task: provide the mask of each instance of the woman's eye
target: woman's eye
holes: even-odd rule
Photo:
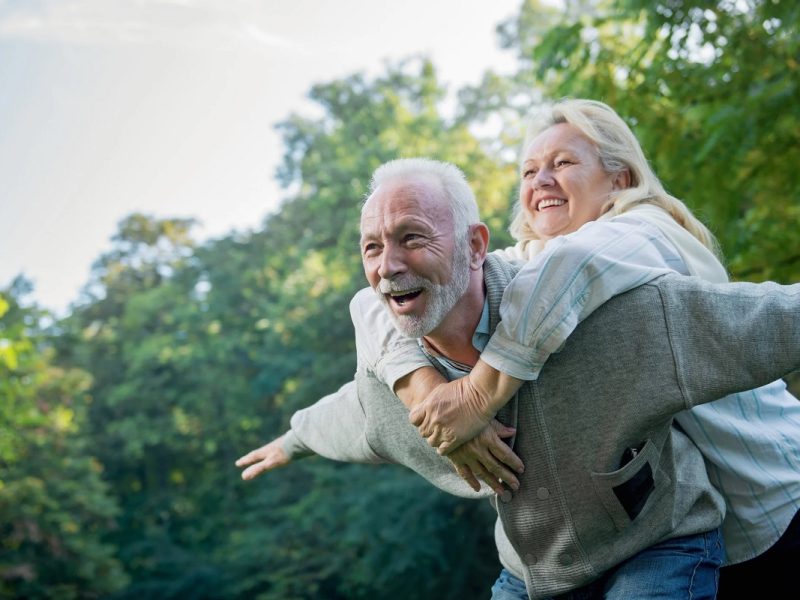
[[[524,169],[522,173],[522,177],[524,178],[528,178],[533,177],[537,174],[535,169]]]
[[[560,159],[555,162],[555,166],[557,167],[561,167],[566,166],[573,164],[572,161],[571,161],[564,159]]]

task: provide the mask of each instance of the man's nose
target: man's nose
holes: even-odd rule
[[[390,279],[396,275],[405,271],[406,267],[402,250],[391,245],[387,244],[384,248],[381,257],[378,273],[382,279]]]

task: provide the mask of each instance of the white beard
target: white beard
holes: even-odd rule
[[[391,280],[381,280],[375,290],[381,301],[386,307],[398,331],[407,337],[420,338],[428,334],[438,326],[466,292],[470,281],[469,246],[455,252],[452,263],[452,277],[447,284],[435,284],[428,279],[414,274],[405,274]],[[388,292],[407,290],[417,288],[423,288],[428,297],[423,315],[397,315],[392,309],[386,296]]]

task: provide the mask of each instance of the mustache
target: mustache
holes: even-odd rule
[[[421,288],[427,289],[431,287],[431,282],[426,278],[411,274],[408,274],[397,278],[389,279],[381,279],[374,289],[380,294],[385,294]]]

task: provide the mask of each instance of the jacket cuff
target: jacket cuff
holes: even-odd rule
[[[306,457],[314,454],[300,439],[294,431],[290,429],[283,437],[282,444],[282,448],[290,459],[294,459]]]

